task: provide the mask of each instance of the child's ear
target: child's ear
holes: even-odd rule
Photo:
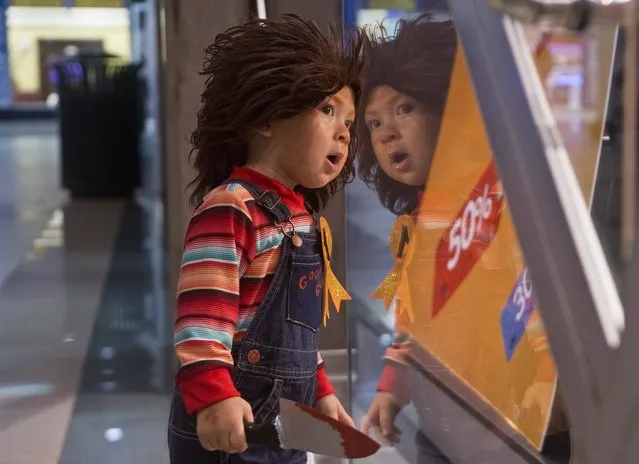
[[[258,134],[263,137],[270,138],[272,135],[272,129],[270,125],[270,124],[261,128],[256,131],[257,133]]]

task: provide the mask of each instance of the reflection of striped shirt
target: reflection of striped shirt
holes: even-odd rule
[[[411,401],[411,391],[407,376],[407,368],[411,358],[410,354],[411,336],[402,332],[395,332],[393,341],[384,354],[384,367],[381,378],[377,386],[377,390],[392,393],[402,402],[407,403]],[[535,382],[553,382],[556,375],[554,365],[548,351],[548,342],[543,323],[537,309],[534,309],[526,325],[526,334],[531,345],[535,351],[544,353],[544,357],[538,366]],[[444,211],[439,212],[436,208],[432,208],[433,204],[431,198],[430,210],[423,209],[414,211],[412,217],[421,228],[427,230],[448,229],[450,222]],[[481,265],[487,268],[509,264],[508,259],[515,266],[522,264],[522,254],[519,250],[516,255],[508,256],[501,255],[495,259],[503,260],[503,263],[490,263],[483,260]],[[426,250],[418,250],[422,259],[428,259],[431,252],[433,261],[437,252]],[[436,206],[445,206],[444,198],[436,198]]]
[[[395,332],[393,341],[385,352],[384,359],[384,368],[379,382],[377,386],[377,391],[389,392],[396,396],[399,401],[403,403],[408,403],[411,399],[409,383],[407,377],[407,369],[410,358],[409,351],[411,339],[409,335],[399,332]]]
[[[239,394],[232,383],[230,371],[234,367],[231,352],[233,344],[242,340],[264,298],[279,264],[283,233],[257,203],[248,190],[238,183],[229,183],[221,186],[209,193],[194,213],[187,229],[179,280],[174,338],[176,354],[180,362],[177,382],[188,410],[193,411]],[[232,175],[233,179],[246,180],[266,190],[275,191],[290,209],[295,230],[310,233],[314,220],[305,207],[302,196],[271,179],[247,168],[237,168]],[[323,370],[318,375],[320,396],[332,390]],[[318,354],[318,362],[321,367],[321,358]]]
[[[377,391],[380,391],[392,393],[401,403],[407,403],[411,401],[410,386],[407,377],[407,369],[410,359],[409,350],[411,341],[411,337],[407,334],[402,332],[396,332],[392,342],[385,352],[384,359],[384,368],[379,382],[377,386]],[[419,223],[420,227],[427,229],[447,228],[450,222],[441,215],[434,212],[429,212],[421,211],[418,207],[411,215],[414,221]],[[419,198],[418,204],[421,203],[421,199],[423,192],[418,192]],[[397,300],[393,300],[392,307],[394,308]],[[435,252],[433,252],[433,259],[435,259]],[[421,254],[426,250],[420,250]]]

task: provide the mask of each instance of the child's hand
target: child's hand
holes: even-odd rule
[[[337,420],[350,426],[355,427],[354,421],[352,419],[346,412],[341,403],[333,393],[318,400],[315,404],[315,409],[325,415]]]
[[[201,410],[197,416],[197,434],[202,447],[210,451],[218,450],[230,453],[240,453],[246,451],[247,445],[244,428],[244,422],[252,423],[254,419],[251,407],[245,400],[239,397],[232,397]]]
[[[363,420],[360,428],[363,433],[368,434],[372,427],[375,432],[375,434],[382,445],[389,446],[393,446],[399,442],[400,430],[396,428],[394,424],[396,416],[403,406],[393,394],[386,392],[378,392],[366,415]]]

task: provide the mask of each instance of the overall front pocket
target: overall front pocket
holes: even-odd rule
[[[255,423],[263,423],[275,421],[275,418],[279,412],[279,400],[282,393],[283,381],[279,379],[273,379],[273,385],[268,395],[257,407],[253,409]]]
[[[310,263],[297,262],[293,262],[288,292],[287,305],[287,321],[304,327],[314,332],[319,330],[322,320],[322,302],[324,290],[324,273],[322,263],[318,261]]]
[[[284,382],[280,379],[275,379],[265,376],[251,374],[244,372],[239,379],[234,379],[235,384],[243,399],[249,403],[252,409],[255,424],[261,424],[273,421],[279,411],[279,400],[281,396]]]

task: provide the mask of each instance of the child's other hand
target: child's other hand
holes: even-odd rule
[[[363,433],[369,434],[371,428],[374,430],[376,437],[381,444],[385,446],[395,446],[399,441],[399,436],[401,432],[394,424],[396,416],[402,408],[402,406],[399,401],[393,394],[386,392],[378,392],[362,422],[360,429]]]
[[[315,404],[315,409],[325,415],[337,420],[350,426],[355,427],[354,421],[352,419],[346,412],[341,403],[333,393],[318,400]]]
[[[218,450],[230,453],[241,453],[247,450],[247,445],[244,428],[244,422],[252,423],[254,419],[251,407],[245,400],[239,397],[232,397],[201,410],[197,416],[197,434],[202,447],[210,451]]]

